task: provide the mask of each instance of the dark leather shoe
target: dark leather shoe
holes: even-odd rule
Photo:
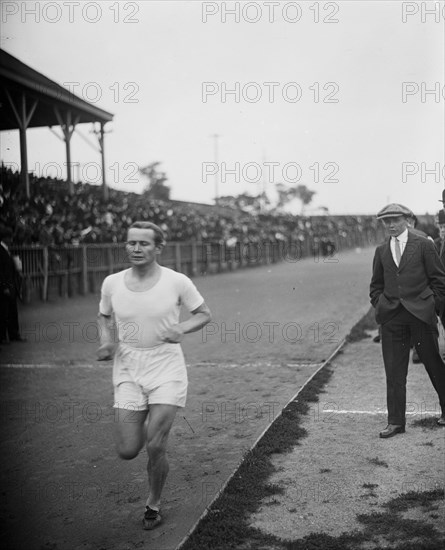
[[[437,420],[437,424],[440,426],[445,426],[445,415],[443,415]]]
[[[401,425],[396,425],[388,424],[388,426],[379,434],[380,438],[389,438],[394,436],[400,433],[405,433],[405,426]]]

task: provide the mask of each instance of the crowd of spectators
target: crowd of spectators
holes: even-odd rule
[[[305,217],[288,214],[243,212],[239,210],[172,201],[151,200],[145,195],[109,189],[109,199],[104,201],[101,186],[86,184],[74,184],[74,193],[70,194],[66,181],[31,176],[31,197],[27,198],[19,184],[19,175],[3,165],[1,169],[0,202],[0,214],[3,223],[14,231],[14,245],[52,245],[59,246],[67,244],[123,242],[126,237],[126,230],[135,220],[149,220],[159,225],[165,232],[169,241],[225,242],[229,247],[238,243],[297,240],[304,242],[308,237],[327,244],[336,236],[345,237],[356,231],[364,232],[369,240],[375,239],[378,224],[374,216],[329,216]]]

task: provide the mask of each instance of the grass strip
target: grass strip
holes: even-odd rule
[[[253,548],[260,549],[276,544],[277,539],[249,526],[248,522],[250,517],[258,508],[265,497],[282,494],[283,489],[276,485],[271,485],[268,481],[276,469],[272,462],[272,455],[290,452],[308,432],[300,425],[303,418],[309,411],[310,403],[318,402],[318,396],[332,375],[332,368],[328,364],[322,368],[299,394],[297,400],[288,404],[254,448],[247,452],[238,470],[229,482],[223,492],[210,507],[208,513],[181,547],[181,550],[225,550],[242,548],[244,544],[253,544]]]
[[[372,306],[368,311],[352,328],[349,334],[347,335],[346,340],[347,343],[352,343],[357,342],[370,337],[368,331],[374,331],[378,329],[378,326],[375,320],[375,311]]]
[[[437,417],[427,417],[425,418],[418,419],[414,421],[413,420],[412,426],[415,427],[420,427],[425,429],[434,430],[440,430],[444,428],[438,424],[437,423]]]

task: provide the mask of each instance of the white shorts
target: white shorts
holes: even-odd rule
[[[141,411],[148,409],[150,404],[167,404],[185,408],[188,382],[184,357],[180,345],[167,343],[151,348],[133,348],[125,344],[119,343],[114,359],[113,372],[114,398],[114,407],[118,408]]]

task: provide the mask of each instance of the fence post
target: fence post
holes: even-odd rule
[[[306,234],[304,237],[303,245],[301,248],[301,257],[304,258],[308,258],[311,254],[309,242],[309,239]]]
[[[108,246],[107,249],[107,256],[108,270],[109,274],[113,274],[113,259],[112,250],[111,246]]]
[[[191,256],[192,266],[191,268],[192,276],[196,276],[197,272],[198,272],[197,265],[197,246],[196,241],[192,241],[191,246]]]
[[[278,241],[273,242],[269,241],[268,252],[269,263],[276,263],[277,259],[276,261],[277,252],[278,250],[278,255],[280,259],[284,256],[281,252],[281,245],[282,241]]]
[[[73,273],[74,257],[75,253],[73,248],[70,247],[67,253],[67,294],[70,298],[73,294]]]
[[[211,271],[212,249],[212,243],[205,241],[200,242],[201,251],[200,274],[206,274]]]
[[[219,241],[217,245],[218,247],[218,267],[217,269],[218,273],[222,272],[223,270],[223,263],[224,246],[225,246],[223,242]]]
[[[42,249],[43,255],[43,278],[42,299],[43,301],[47,301],[48,297],[48,276],[49,262],[49,258],[48,247],[46,246]]]
[[[263,262],[261,263],[268,264],[272,263],[271,254],[271,250],[270,241],[265,240],[261,242],[262,246],[262,249],[261,254],[264,255]]]
[[[239,268],[243,268],[245,262],[243,261],[245,260],[244,255],[244,242],[238,241],[237,243],[237,247],[239,244]]]
[[[82,255],[81,278],[82,282],[81,291],[83,295],[84,295],[88,293],[88,288],[87,257],[87,247],[86,245],[82,245]]]
[[[320,259],[320,242],[318,238],[317,239],[312,236],[311,235],[311,240],[310,238],[311,244],[312,256],[314,263],[319,263]]]
[[[334,245],[335,249],[334,251],[334,255],[339,253],[340,251],[340,240],[338,235],[335,235],[334,238]]]
[[[181,249],[180,244],[181,243],[177,242],[175,244],[175,261],[176,271],[180,272],[181,273],[182,272],[181,259]]]
[[[275,263],[283,261],[293,241],[286,240],[288,241],[283,241],[279,240],[281,241],[271,243],[270,247],[271,251],[270,255],[271,257],[271,263]]]

